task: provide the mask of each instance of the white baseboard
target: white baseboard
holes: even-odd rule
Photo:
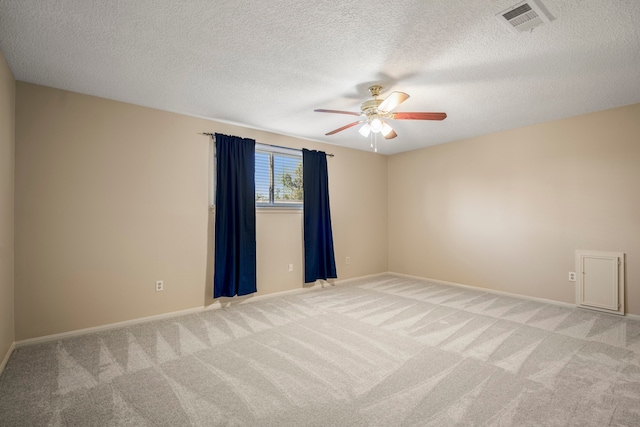
[[[20,347],[64,339],[82,335],[114,329],[143,323],[195,313],[202,311],[204,308],[200,307],[188,309],[139,318],[118,322],[97,326],[48,335],[27,339],[17,341],[15,344],[16,347]]]
[[[1,375],[8,362],[11,355],[16,346],[16,342],[14,340],[10,346],[1,363],[0,364],[0,375]]]
[[[460,287],[501,295],[536,301],[546,303],[567,307],[576,308],[576,305],[564,302],[542,298],[535,297],[514,293],[479,287],[441,280],[403,274],[399,273],[391,272],[389,274],[435,283]]]
[[[381,272],[383,273],[378,273],[369,275],[356,277],[347,279],[336,280],[334,285],[343,285],[352,282],[365,279],[371,279],[376,277],[388,275],[393,273],[385,272]]]
[[[280,296],[300,293],[315,289],[345,284],[356,280],[369,278],[387,274],[386,272],[377,274],[353,278],[349,279],[337,280],[332,283],[320,280],[311,285],[304,286],[300,288],[261,295],[249,295],[221,300],[217,300],[212,304],[205,306],[192,308],[118,322],[92,327],[38,337],[16,341],[12,347],[21,347],[36,344],[60,340],[87,334],[125,327],[153,321],[176,317],[239,304],[244,304],[269,298]]]
[[[468,289],[478,290],[490,293],[524,299],[571,308],[582,308],[577,306],[577,305],[560,301],[535,297],[514,293],[467,285],[435,279],[416,276],[393,272],[387,274],[435,283],[460,287]],[[614,313],[602,312],[604,314],[620,317],[627,317],[636,320],[640,320],[640,315],[638,315],[627,313],[622,316]]]
[[[92,327],[17,341],[13,343],[5,358],[0,366],[0,374],[14,348],[64,339],[92,333],[125,327],[158,320],[176,317],[239,304],[244,304],[280,296],[302,293],[314,289],[345,285],[358,280],[367,279],[388,275],[411,278],[423,281],[455,286],[508,296],[575,308],[575,305],[557,301],[472,286],[440,280],[391,272],[385,272],[356,277],[347,279],[335,280],[331,282],[320,280],[311,285],[284,291],[261,295],[250,295],[226,299],[222,301],[218,300],[208,306],[198,307],[139,318]],[[639,315],[627,314],[626,316],[631,318],[640,319]]]

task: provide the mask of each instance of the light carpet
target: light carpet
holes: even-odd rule
[[[500,426],[640,426],[640,324],[637,320],[390,275],[356,281],[346,285],[263,299],[254,302],[16,349],[0,379],[0,426],[422,426],[477,425]]]

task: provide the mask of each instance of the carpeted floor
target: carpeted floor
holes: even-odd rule
[[[394,276],[382,276],[341,286],[264,299],[255,302],[18,349],[14,352],[0,380],[0,426],[194,426],[237,425],[262,426],[424,426],[475,425],[508,426],[640,426],[640,324],[637,320]]]

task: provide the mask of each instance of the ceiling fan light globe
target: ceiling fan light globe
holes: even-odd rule
[[[371,130],[372,132],[377,133],[381,131],[383,127],[381,120],[376,117],[376,118],[373,119],[370,124]]]
[[[369,136],[371,130],[371,126],[367,123],[366,123],[359,129],[359,133],[363,136],[365,137]]]

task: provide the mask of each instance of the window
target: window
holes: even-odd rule
[[[255,183],[256,189],[255,198],[257,207],[302,207],[303,200],[302,171],[302,153],[298,151],[256,144],[255,161]]]

